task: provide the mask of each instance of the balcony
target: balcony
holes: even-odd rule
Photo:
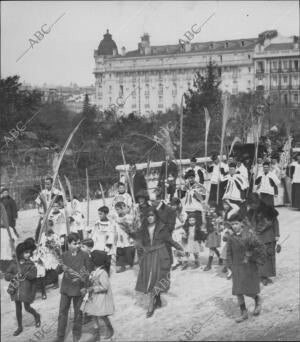
[[[265,72],[265,70],[263,69],[259,69],[254,72],[257,74],[264,74]]]

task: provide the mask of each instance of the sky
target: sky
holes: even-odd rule
[[[123,45],[127,51],[136,49],[141,36],[145,33],[149,33],[151,45],[177,44],[180,38],[184,40],[184,35],[194,24],[201,25],[210,15],[214,14],[211,18],[202,28],[201,32],[194,38],[192,42],[201,42],[219,40],[257,37],[259,33],[271,29],[276,29],[283,36],[299,35],[299,1],[294,1],[109,1],[1,1],[1,78],[20,74],[20,81],[40,86],[46,83],[50,85],[68,85],[72,82],[82,86],[94,85],[94,78],[93,71],[95,63],[93,55],[108,28],[120,51]],[[38,38],[33,35],[43,29],[45,35],[37,34]]]

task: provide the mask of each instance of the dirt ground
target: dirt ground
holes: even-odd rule
[[[277,276],[274,280],[274,284],[261,288],[261,293],[263,300],[263,308],[260,316],[254,317],[251,313],[254,307],[253,300],[247,297],[246,301],[250,314],[249,320],[237,325],[234,320],[240,314],[236,299],[231,294],[231,280],[227,280],[215,260],[212,271],[205,272],[201,269],[176,270],[171,273],[171,290],[166,294],[162,295],[163,307],[155,312],[153,317],[146,319],[147,302],[145,296],[137,294],[134,289],[138,270],[138,265],[120,274],[112,274],[111,279],[116,311],[111,320],[115,329],[114,341],[195,340],[213,340],[266,341],[270,340],[281,341],[299,341],[300,337],[299,310],[300,306],[299,297],[299,250],[300,212],[287,208],[279,208],[281,240],[289,236],[282,246],[282,251],[277,256]],[[6,291],[8,283],[1,279],[1,341],[6,342],[44,341],[49,342],[55,338],[59,303],[59,290],[47,289],[48,300],[42,302],[40,292],[32,306],[42,315],[42,324],[40,329],[35,328],[33,319],[30,314],[23,312],[23,333],[17,337],[13,337],[12,333],[16,329],[15,308]],[[17,227],[23,238],[33,236],[37,224],[38,216],[35,210],[19,212],[19,218]],[[96,220],[97,208],[103,204],[101,200],[92,201],[90,206],[91,224]],[[91,341],[91,328],[90,324],[84,326],[82,342]],[[202,265],[206,263],[209,251],[205,249],[200,258]],[[66,341],[72,341],[70,332]]]

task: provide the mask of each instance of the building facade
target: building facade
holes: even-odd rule
[[[101,112],[112,107],[118,115],[126,115],[133,112],[140,115],[148,116],[152,113],[163,112],[175,108],[180,105],[182,96],[193,84],[193,79],[197,70],[204,74],[209,61],[215,62],[218,67],[218,75],[221,81],[220,89],[233,94],[250,91],[256,88],[258,80],[256,76],[254,60],[258,58],[257,54],[261,52],[257,47],[263,45],[268,38],[269,31],[262,33],[259,37],[255,38],[199,43],[184,42],[180,40],[176,45],[151,46],[149,34],[143,34],[136,50],[128,51],[123,46],[119,54],[117,46],[108,30],[96,51],[94,51],[95,65],[96,104]]]
[[[274,101],[278,101],[284,106],[295,109],[299,108],[300,100],[300,74],[299,76],[300,66],[299,39],[298,37],[282,37],[277,35],[270,31],[270,35],[265,40],[258,43],[255,47],[254,57],[253,55],[255,77],[254,79],[255,89],[260,89],[265,91]]]

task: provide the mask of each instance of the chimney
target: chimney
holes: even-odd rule
[[[121,50],[121,55],[124,56],[126,55],[126,48],[123,46]]]
[[[148,33],[145,33],[141,38],[141,42],[139,44],[139,49],[141,54],[145,55],[149,55],[151,52],[150,41],[150,37]]]
[[[190,52],[191,50],[191,43],[190,42],[186,42],[185,45],[185,52]]]

